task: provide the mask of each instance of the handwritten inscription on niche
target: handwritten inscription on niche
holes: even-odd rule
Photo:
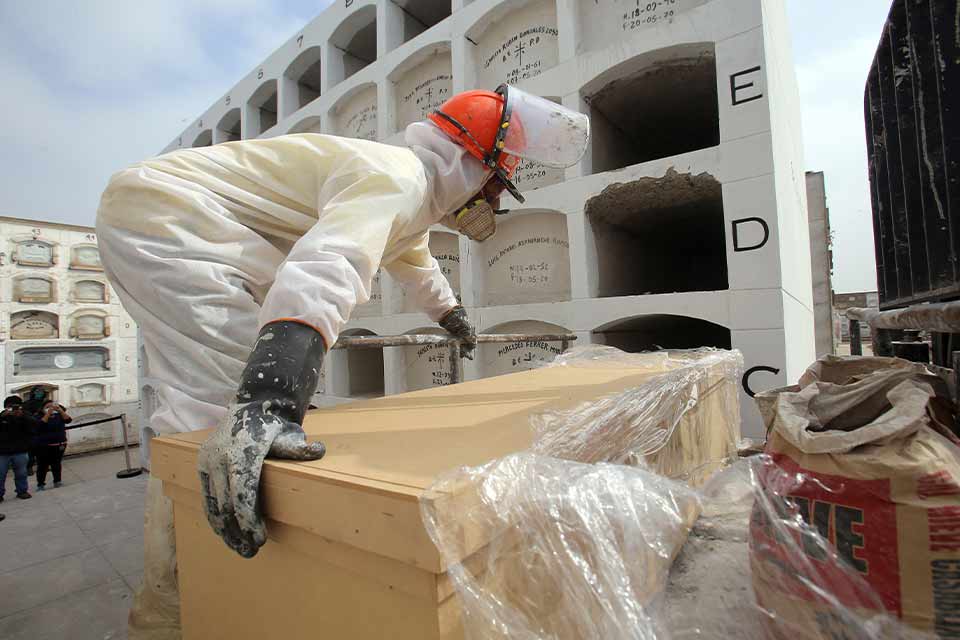
[[[442,103],[450,97],[452,90],[452,75],[448,73],[439,73],[419,83],[410,91],[401,97],[401,106],[407,114],[411,113],[411,109],[415,107],[415,111],[419,113],[418,120],[426,117],[428,113],[439,107]]]
[[[417,370],[424,366],[427,368],[427,381],[430,386],[441,386],[451,384],[451,374],[448,362],[448,351],[446,347],[442,345],[427,345],[417,349]]]
[[[555,25],[539,24],[511,33],[505,38],[493,43],[494,49],[486,53],[482,63],[483,75],[489,77],[493,84],[506,83],[515,84],[534,77],[556,64],[558,55],[557,35],[558,31]]]
[[[708,0],[595,0],[591,2],[579,2],[581,23],[591,26],[584,35],[584,40],[588,50],[607,47],[618,38],[644,29],[673,23],[680,14],[701,5],[705,4]]]
[[[537,246],[569,248],[569,242],[565,239],[554,237],[533,237],[520,240],[505,247],[488,259],[488,268],[491,268],[505,258],[508,260],[507,269],[510,281],[514,286],[530,288],[546,288],[551,284],[553,276],[553,266],[545,261],[532,256],[526,260],[509,259],[507,256],[520,248]]]
[[[560,346],[540,341],[527,341],[506,344],[497,350],[497,357],[501,364],[503,369],[527,370],[535,367],[537,363],[543,363],[552,362],[561,352]]]
[[[563,180],[563,170],[544,166],[544,165],[526,160],[522,160],[517,169],[514,175],[514,183],[523,191],[533,190],[540,187],[555,184]]]
[[[345,124],[345,131],[348,136],[355,138],[375,141],[377,132],[377,106],[374,104],[363,108],[349,117]]]

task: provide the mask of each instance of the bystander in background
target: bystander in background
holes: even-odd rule
[[[43,406],[40,423],[37,429],[35,442],[36,446],[37,466],[36,478],[38,490],[45,490],[47,471],[52,471],[54,487],[60,487],[62,483],[62,458],[67,447],[66,424],[72,422],[72,418],[64,406],[52,401],[47,401]]]

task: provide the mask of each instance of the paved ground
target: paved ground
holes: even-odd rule
[[[121,452],[113,451],[69,458],[64,461],[63,487],[37,492],[35,478],[30,479],[31,500],[16,500],[12,472],[8,472],[4,502],[0,504],[0,511],[7,516],[0,524],[0,637],[4,640],[101,640],[126,638],[126,618],[133,591],[142,576],[143,506],[146,474],[130,479],[116,479],[115,473],[126,466]],[[52,480],[48,477],[47,486],[52,488]]]

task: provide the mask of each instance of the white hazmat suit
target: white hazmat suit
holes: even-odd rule
[[[224,418],[261,326],[276,320],[294,320],[314,327],[331,347],[356,306],[369,300],[374,275],[382,265],[436,322],[458,303],[428,248],[429,227],[466,203],[489,179],[491,172],[432,124],[424,121],[406,128],[407,148],[316,134],[301,134],[174,151],[114,174],[102,198],[96,225],[104,267],[126,310],[139,324],[145,353],[144,372],[157,383],[158,405],[148,425],[142,425],[141,442],[155,435],[215,427]],[[172,511],[157,482],[150,479],[147,502],[144,581],[131,612],[130,638],[178,638],[179,632]]]

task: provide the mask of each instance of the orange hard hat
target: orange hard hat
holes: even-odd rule
[[[428,115],[429,119],[453,140],[465,148],[469,153],[489,167],[518,201],[523,202],[523,197],[510,180],[520,162],[520,158],[503,151],[505,133],[509,126],[512,138],[522,138],[521,124],[517,121],[510,121],[509,113],[503,113],[506,102],[505,91],[470,90],[453,96]]]

